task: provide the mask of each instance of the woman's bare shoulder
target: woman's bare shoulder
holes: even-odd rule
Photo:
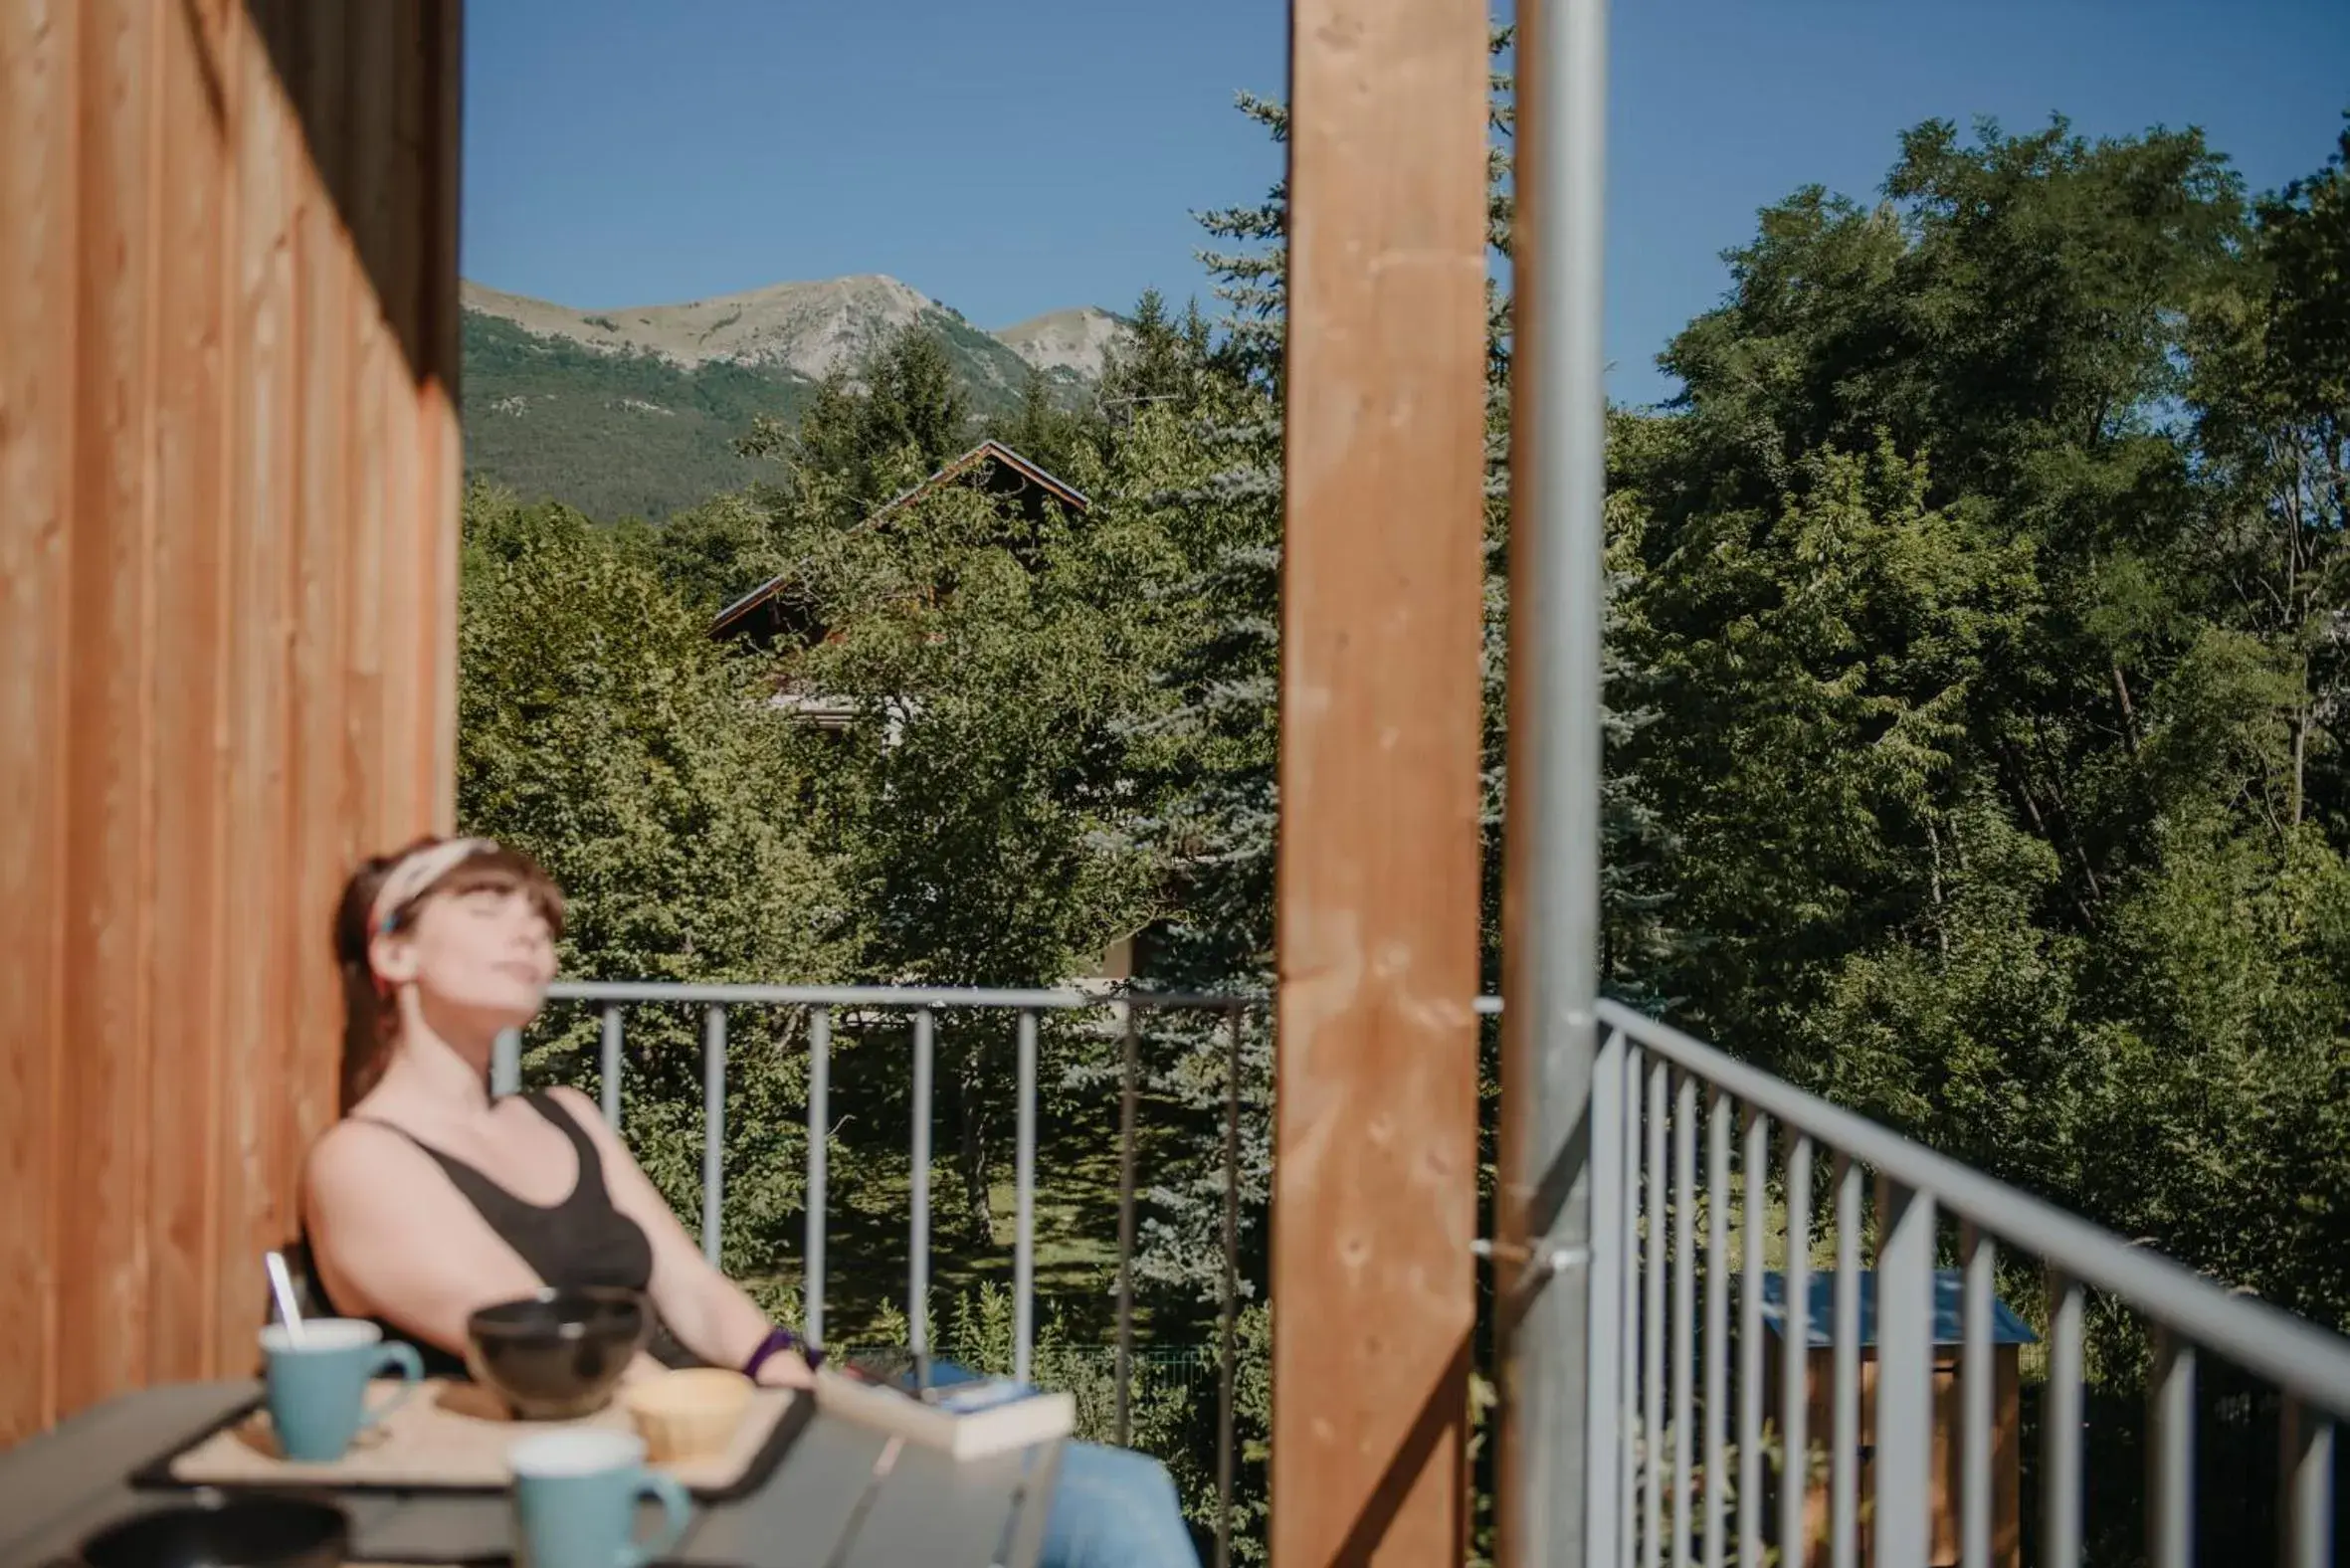
[[[325,1130],[311,1145],[304,1166],[304,1181],[313,1197],[331,1202],[411,1195],[414,1188],[387,1185],[432,1167],[428,1156],[413,1140],[389,1124],[361,1117],[346,1117]]]

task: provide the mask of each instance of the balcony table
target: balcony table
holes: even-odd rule
[[[908,1444],[885,1473],[877,1473],[884,1440],[865,1429],[819,1413],[759,1492],[732,1503],[696,1507],[694,1522],[664,1562],[714,1568],[1034,1568],[1059,1464],[1060,1444],[961,1464]],[[0,1455],[0,1568],[39,1568],[57,1561],[101,1524],[187,1494],[130,1487],[125,1475],[224,1418],[259,1392],[257,1382],[240,1380],[167,1386],[112,1398]],[[509,1501],[503,1493],[465,1494],[345,1493],[354,1528],[354,1563],[502,1561],[510,1554]]]

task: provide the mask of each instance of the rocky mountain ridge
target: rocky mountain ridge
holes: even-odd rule
[[[1106,351],[1123,327],[1117,316],[1096,306],[1080,306],[1051,311],[991,334],[975,327],[958,311],[891,277],[860,275],[812,282],[786,282],[724,295],[674,303],[584,310],[465,281],[460,292],[463,309],[506,321],[534,335],[561,338],[610,353],[648,352],[686,369],[716,361],[783,368],[814,381],[856,360],[894,332],[915,323],[930,326],[951,342],[982,382],[1017,387],[1026,365],[1056,376],[1087,381],[1098,378]]]
[[[991,335],[957,311],[890,277],[865,275],[808,283],[784,283],[722,296],[658,305],[586,310],[467,282],[462,286],[463,413],[469,474],[512,487],[527,498],[553,496],[607,520],[630,515],[657,518],[757,479],[759,472],[733,445],[759,416],[794,419],[820,381],[911,324],[935,331],[976,414],[993,416],[1015,408],[1033,372],[1067,405],[1086,400],[1123,325],[1111,312],[1088,306],[1053,311]]]

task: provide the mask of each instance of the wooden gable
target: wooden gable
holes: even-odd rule
[[[920,499],[953,484],[974,483],[991,494],[1014,498],[1031,521],[1041,520],[1051,505],[1080,515],[1090,506],[1087,496],[1003,443],[989,439],[961,455],[918,484],[891,497],[858,525],[861,530],[880,529]],[[721,610],[711,623],[710,636],[724,640],[746,640],[765,648],[792,642],[803,646],[823,639],[827,632],[790,591],[798,579],[798,571],[786,571],[764,582]]]

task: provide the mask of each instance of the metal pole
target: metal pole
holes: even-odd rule
[[[712,1004],[705,1010],[704,1077],[705,1122],[703,1156],[703,1199],[701,1248],[705,1259],[714,1269],[720,1265],[721,1253],[723,1196],[723,1161],[727,1024],[724,1004]]]
[[[933,1011],[922,1007],[913,1016],[912,1119],[909,1143],[910,1189],[909,1206],[909,1264],[907,1313],[909,1324],[909,1346],[915,1359],[918,1387],[928,1388],[928,1317],[931,1154],[934,1036]]]
[[[520,1084],[521,1036],[519,1030],[502,1030],[494,1039],[491,1063],[490,1087],[492,1095],[504,1095],[518,1091]]]
[[[1220,1327],[1218,1441],[1218,1508],[1214,1568],[1230,1568],[1233,1513],[1235,1428],[1237,1280],[1239,1221],[1239,1138],[1244,1013],[1237,1005],[1229,1010],[1225,1126],[1223,1152],[1223,1274],[1220,1297]]]
[[[2282,1482],[2279,1561],[2289,1568],[2323,1568],[2332,1562],[2334,1423],[2324,1412],[2306,1407],[2297,1396],[2287,1392],[2281,1413],[2280,1460]]]
[[[828,1203],[829,1136],[829,1093],[831,1019],[830,1008],[815,1008],[810,1017],[807,1103],[807,1155],[803,1308],[804,1335],[812,1345],[825,1344],[826,1244]]]
[[[1133,1258],[1136,1236],[1136,1130],[1138,1083],[1138,1015],[1129,1003],[1125,1007],[1121,1079],[1118,1252],[1119,1261],[1116,1281],[1116,1327],[1114,1413],[1115,1442],[1122,1448],[1130,1443],[1131,1365],[1133,1346]]]
[[[1605,401],[1601,312],[1605,168],[1606,0],[1520,0],[1517,8],[1507,781],[1504,909],[1503,1238],[1507,1257],[1556,1259],[1556,1272],[1516,1316],[1501,1366],[1500,1561],[1509,1568],[1556,1564],[1613,1565],[1620,1550],[1613,1507],[1619,1447],[1617,1356],[1591,1353],[1594,1308],[1610,1327],[1625,1237],[1592,1221],[1589,1148],[1617,1146],[1615,1133],[1578,1136],[1585,1117],[1618,1109],[1592,1100],[1598,979]]]
[[[607,1123],[616,1133],[621,1128],[621,1090],[623,1024],[623,1007],[617,1003],[610,1003],[603,1009],[600,1049],[600,1066],[602,1112]]]
[[[1017,1054],[1014,1379],[1025,1384],[1031,1377],[1034,1330],[1034,1207],[1038,1129],[1038,1017],[1032,1010],[1022,1010],[1017,1020]]]

